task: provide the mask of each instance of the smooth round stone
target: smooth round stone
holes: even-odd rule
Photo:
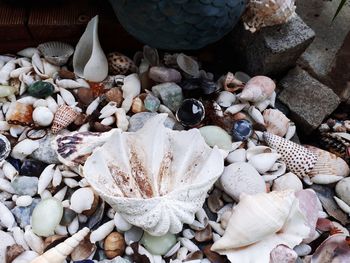
[[[27,91],[29,94],[30,95],[37,98],[45,98],[52,95],[54,92],[54,87],[51,83],[42,81],[38,81],[36,82],[35,82],[29,86]]]
[[[156,112],[158,109],[160,105],[160,100],[156,97],[151,94],[148,94],[145,99],[144,101],[144,105],[147,110],[151,112]]]
[[[54,115],[47,107],[40,106],[35,108],[32,115],[33,119],[34,122],[38,125],[44,127],[51,125],[52,121],[53,121]]]
[[[187,99],[182,102],[182,103],[179,109],[177,110],[176,115],[177,120],[184,126],[188,127],[192,127],[197,125],[204,119],[205,115],[205,110],[203,105],[199,100],[193,99]]]
[[[1,263],[6,262],[6,253],[7,247],[15,244],[15,241],[11,235],[5,232],[0,230],[0,261]]]
[[[21,207],[17,206],[11,210],[12,213],[15,217],[16,221],[19,225],[22,229],[23,228],[31,223],[30,220],[31,217],[34,209],[36,206],[40,201],[39,199],[33,199],[33,200],[30,206],[25,207]]]
[[[28,195],[32,197],[37,193],[38,182],[38,178],[36,177],[22,176],[18,176],[17,175],[11,183],[11,184],[14,189],[16,194],[19,195]]]
[[[181,87],[176,84],[172,82],[168,83],[165,83],[157,85],[152,87],[152,92],[153,94],[161,99],[164,105],[168,107],[171,111],[176,112],[176,111],[180,106],[183,100],[183,95]]]
[[[212,147],[216,146],[221,149],[230,151],[232,148],[232,141],[230,136],[226,131],[221,128],[217,126],[205,126],[199,129],[199,130],[201,134],[204,138],[207,144]]]
[[[63,207],[60,201],[54,198],[48,198],[41,201],[35,208],[32,215],[32,228],[34,233],[40,236],[47,237],[53,235],[55,229],[59,224],[62,218],[63,214]]]
[[[153,236],[145,232],[141,240],[141,242],[150,253],[156,255],[164,255],[175,245],[176,241],[176,236],[173,234],[167,233],[166,235],[162,236]]]
[[[336,184],[335,190],[338,197],[343,201],[349,205],[350,205],[350,177],[348,177],[343,179]]]
[[[22,164],[20,168],[19,174],[22,176],[34,176],[39,177],[40,175],[47,165],[46,164],[42,162],[37,160],[33,160],[29,159],[30,160],[25,160]]]
[[[147,112],[142,112],[134,114],[129,120],[129,123],[128,132],[134,132],[142,128],[143,126],[148,120],[156,115],[157,115],[157,113]],[[172,129],[174,129],[174,127],[176,124],[175,120],[172,120],[174,119],[167,117],[164,123],[165,127]]]
[[[251,122],[247,120],[240,120],[235,122],[234,122],[232,130],[232,137],[234,141],[243,141],[248,139],[253,133],[253,128]]]

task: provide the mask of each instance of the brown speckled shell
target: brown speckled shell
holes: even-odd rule
[[[265,141],[268,145],[270,147],[276,150],[282,156],[282,160],[286,163],[287,168],[292,172],[298,176],[302,178],[308,176],[308,174],[313,168],[317,161],[317,156],[312,152],[306,148],[298,144],[294,143],[279,136],[277,136],[268,132],[264,132],[264,137]]]
[[[108,58],[109,70],[110,74],[117,75],[121,74],[122,75],[123,75],[129,72],[134,72],[136,71],[136,67],[134,63],[131,59],[126,56],[122,54],[117,52],[113,52],[113,53],[108,54]]]
[[[61,105],[63,106],[60,106],[54,116],[53,124],[51,128],[51,131],[55,134],[59,132],[61,130],[65,128],[75,120],[79,114],[79,113],[75,111],[72,107],[65,105]]]

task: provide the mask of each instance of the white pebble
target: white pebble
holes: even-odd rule
[[[133,255],[134,254],[133,249],[129,246],[127,246],[125,250],[125,254],[129,256]]]
[[[16,206],[22,207],[26,207],[30,205],[31,205],[31,204],[33,200],[33,198],[32,197],[28,195],[26,195],[18,197],[16,201],[14,202],[16,202]]]
[[[48,105],[48,104],[47,100],[43,99],[38,99],[38,100],[34,102],[33,106],[34,108],[41,107],[47,107]]]
[[[97,229],[91,232],[90,238],[90,242],[93,243],[97,242],[104,239],[108,235],[112,232],[115,226],[114,221],[115,220],[111,220],[102,225]]]
[[[15,191],[12,186],[10,182],[8,180],[1,178],[0,179],[0,191],[3,191],[13,194],[15,193]]]
[[[70,208],[74,211],[79,214],[86,210],[92,209],[91,208],[94,201],[94,193],[92,189],[88,187],[84,188],[81,188],[77,190],[73,193],[71,197],[70,202],[71,203]]]
[[[54,116],[54,115],[51,110],[46,107],[40,106],[36,108],[35,108],[32,115],[34,122],[38,125],[44,127],[50,126],[53,120]]]
[[[118,231],[124,232],[130,230],[132,227],[132,225],[123,218],[120,214],[116,212],[114,218],[114,222],[116,227]]]

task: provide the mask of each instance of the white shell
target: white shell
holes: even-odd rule
[[[294,189],[292,190],[298,191],[303,189],[303,186],[301,180],[294,174],[292,173],[288,173],[276,179],[273,184],[272,189],[275,191],[280,191],[290,189]]]
[[[276,161],[282,156],[276,153],[262,153],[257,155],[252,156],[249,160],[249,163],[261,174],[263,174],[270,170],[276,162]]]
[[[139,77],[136,73],[133,73],[124,78],[124,83],[122,87],[124,101],[122,103],[122,108],[127,112],[129,111],[132,105],[133,100],[136,96],[140,94],[141,88],[141,83]]]
[[[225,107],[225,108],[229,107],[235,102],[236,98],[234,94],[230,92],[226,91],[221,91],[216,101],[221,107]]]
[[[36,107],[33,112],[32,117],[35,123],[40,126],[45,127],[51,125],[52,121],[53,121],[54,115],[47,107],[39,106],[40,107]]]
[[[153,235],[160,236],[168,232],[177,233],[181,231],[183,223],[191,224],[194,219],[194,215],[202,206],[208,191],[222,172],[223,168],[223,157],[217,148],[212,149],[208,147],[197,129],[186,131],[174,131],[166,128],[163,124],[168,115],[158,114],[147,122],[138,132],[123,132],[116,130],[108,141],[101,147],[95,150],[87,160],[84,166],[84,175],[94,190],[131,224],[141,227]]]
[[[263,115],[266,126],[267,131],[274,134],[282,137],[285,136],[288,130],[289,126],[289,122],[290,120],[280,111],[276,109],[268,109],[264,111]]]
[[[270,252],[278,245],[282,244],[292,248],[301,243],[304,238],[309,237],[310,229],[307,225],[307,219],[301,211],[299,206],[299,201],[292,191],[279,191],[281,192],[262,193],[250,196],[246,195],[242,196],[238,205],[234,207],[229,223],[222,238],[213,244],[211,249],[223,255],[226,255],[231,262],[249,263],[250,262],[269,262],[270,258]]]
[[[70,208],[74,211],[79,214],[86,210],[88,210],[92,207],[94,200],[94,193],[92,189],[88,187],[84,188],[80,188],[73,193],[70,200]]]
[[[13,149],[11,153],[11,156],[14,158],[22,160],[26,158],[27,156],[31,154],[37,149],[41,146],[40,145],[38,141],[27,139],[25,139],[17,144]]]
[[[74,53],[74,49],[71,45],[61,42],[51,41],[53,42],[48,42],[40,44],[38,47],[38,49],[48,62],[49,62],[55,65],[60,66],[65,65],[68,60],[70,56]]]
[[[115,226],[114,221],[115,220],[110,220],[102,225],[91,233],[90,238],[91,243],[94,243],[102,240],[110,234],[113,230]]]
[[[234,200],[238,201],[242,193],[250,194],[254,194],[264,192],[266,192],[266,188],[264,180],[254,168],[253,166],[247,163],[242,162],[238,162],[225,167],[224,171],[220,178],[221,185],[226,193],[231,196]]]
[[[101,47],[98,37],[98,16],[95,16],[88,24],[84,33],[77,44],[75,52],[73,57],[73,61],[74,73],[80,77],[82,77],[89,81],[98,82],[103,81],[107,77],[108,73],[108,62],[106,57]]]
[[[15,220],[13,215],[9,209],[1,202],[0,203],[0,225],[5,227],[9,229],[10,228],[12,228],[15,224]]]
[[[50,164],[44,169],[39,178],[38,185],[38,194],[42,194],[47,187],[49,185],[53,178],[54,172],[54,168],[55,164]]]

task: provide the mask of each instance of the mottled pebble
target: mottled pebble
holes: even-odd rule
[[[11,183],[11,184],[14,189],[16,194],[19,195],[28,195],[33,197],[37,192],[38,182],[38,178],[36,177],[22,176],[18,176],[17,175]]]

